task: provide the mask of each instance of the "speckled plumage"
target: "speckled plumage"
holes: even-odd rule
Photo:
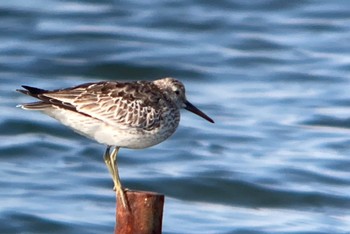
[[[87,83],[75,87],[50,91],[24,86],[29,91],[21,90],[21,92],[35,97],[42,101],[23,105],[22,108],[32,110],[39,110],[57,119],[81,134],[107,145],[115,145],[128,148],[145,148],[159,143],[169,137],[177,128],[180,118],[180,113],[179,109],[183,107],[183,103],[186,99],[185,94],[185,89],[182,83],[175,79],[171,78],[166,78],[154,81],[140,81],[124,83],[120,82],[107,82]],[[173,92],[179,92],[178,96]]]
[[[180,121],[180,109],[184,108],[212,122],[214,121],[186,100],[185,87],[180,81],[172,78],[166,78],[152,81],[118,82],[108,82],[87,83],[75,87],[50,91],[27,86],[23,86],[24,90],[18,90],[18,91],[41,100],[38,102],[20,105],[23,109],[32,110],[39,110],[52,117],[81,134],[108,146],[112,146],[130,148],[146,148],[162,142],[174,133]],[[119,175],[114,175],[117,173],[106,156],[110,156],[108,147],[108,154],[106,151],[105,158],[106,163],[109,168],[115,182],[115,186],[121,187],[119,180]]]

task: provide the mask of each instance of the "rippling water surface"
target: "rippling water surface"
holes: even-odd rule
[[[350,233],[350,98],[349,94],[350,52],[350,1],[183,1],[72,1],[44,0],[30,1],[16,0],[0,2],[0,89],[1,93],[0,136],[0,233],[113,233],[115,219],[115,199],[110,178],[102,159],[104,147],[80,136],[44,115],[15,108],[18,103],[28,102],[32,99],[13,91],[24,84],[50,89],[67,87],[90,81],[155,79],[166,76],[176,77],[186,84],[189,99],[217,122],[213,125],[188,112],[183,112],[181,124],[175,135],[165,142],[145,150],[121,150],[119,163],[122,180],[125,186],[132,189],[157,191],[166,195],[163,228],[164,233]]]

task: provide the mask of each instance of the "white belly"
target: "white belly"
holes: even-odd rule
[[[137,149],[146,148],[158,144],[166,139],[174,133],[178,125],[178,121],[170,128],[160,127],[150,131],[146,131],[142,129],[134,128],[123,128],[120,126],[114,125],[116,126],[109,125],[99,120],[68,110],[51,108],[42,110],[46,114],[56,119],[65,125],[71,128],[78,133],[105,145],[116,146],[127,148]]]

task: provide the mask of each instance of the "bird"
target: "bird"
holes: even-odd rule
[[[22,85],[22,89],[17,89],[16,91],[35,98],[40,101],[18,105],[22,109],[42,112],[72,129],[76,132],[101,144],[106,145],[106,149],[103,157],[106,165],[112,177],[116,194],[121,200],[123,206],[127,208],[128,204],[124,189],[121,183],[118,170],[117,157],[120,148],[141,149],[153,146],[162,142],[172,135],[178,127],[180,119],[180,109],[185,109],[199,116],[212,123],[215,121],[188,101],[186,97],[185,86],[179,80],[169,77],[150,81],[145,80],[124,82],[114,81],[105,81],[86,83],[76,86],[62,89],[48,90]]]

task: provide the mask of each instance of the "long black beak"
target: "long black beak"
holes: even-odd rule
[[[189,102],[187,101],[185,101],[185,105],[186,105],[184,108],[189,111],[195,114],[196,114],[201,117],[212,123],[214,123],[214,121],[204,113],[196,107]]]

